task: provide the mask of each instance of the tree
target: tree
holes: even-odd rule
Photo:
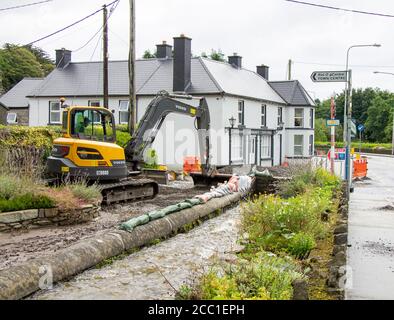
[[[143,58],[146,59],[152,59],[157,57],[156,51],[155,53],[151,53],[151,51],[149,50],[145,50],[144,55],[143,53]]]
[[[25,77],[43,77],[53,70],[54,66],[53,62],[43,50],[37,47],[23,47],[16,45],[7,43],[0,50],[0,54],[1,86],[5,92],[10,89],[17,83]]]
[[[387,92],[382,94],[377,95],[373,100],[371,105],[368,109],[367,114],[367,119],[365,123],[366,131],[367,136],[370,141],[379,142],[388,142],[392,139],[390,135],[391,131],[390,128],[386,128],[393,125],[391,121],[392,117],[394,102],[394,95],[390,93],[391,97],[387,97]]]
[[[217,50],[212,49],[211,52],[211,54],[209,56],[210,59],[217,61],[225,62],[225,55],[220,49],[216,51]]]

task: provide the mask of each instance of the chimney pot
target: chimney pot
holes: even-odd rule
[[[192,39],[187,37],[183,34],[179,37],[174,37],[174,43],[173,66],[173,92],[186,92],[191,84],[191,60],[192,56],[191,51],[191,43]]]
[[[256,69],[257,74],[258,74],[268,81],[269,79],[269,66],[263,65],[259,65],[261,66],[257,66]]]
[[[161,43],[163,44],[160,44],[156,45],[156,57],[160,59],[167,59],[172,57],[172,46],[167,44],[166,40]]]
[[[236,68],[241,69],[242,67],[242,57],[240,56],[236,53],[234,53],[233,56],[229,56],[228,59],[229,64],[230,64]]]
[[[60,49],[57,49],[56,52],[56,67],[62,69],[68,66],[68,65],[71,61],[71,51],[64,48]]]

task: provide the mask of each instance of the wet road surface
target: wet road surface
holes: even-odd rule
[[[347,282],[346,299],[394,299],[394,157],[368,156],[368,176],[371,180],[355,183],[355,191],[351,196],[349,218],[349,236],[348,261]]]

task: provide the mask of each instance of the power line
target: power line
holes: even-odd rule
[[[339,66],[343,67],[345,65],[343,64],[337,64],[331,63],[333,64],[328,63],[310,62],[298,61],[294,61],[292,62],[298,64],[313,65],[332,66]],[[394,66],[386,65],[351,65],[351,67],[362,68],[394,68]]]
[[[20,8],[32,6],[45,3],[54,1],[52,0],[43,0],[45,1],[36,2],[23,5],[21,5],[10,7],[4,8],[0,8],[0,11],[4,11],[14,9],[18,9]]]
[[[394,18],[394,15],[379,13],[365,11],[350,9],[336,7],[318,4],[301,1],[291,0],[285,0],[285,1],[294,3],[304,5],[312,6],[322,8],[347,12],[357,13],[360,14],[378,16],[383,17]]]
[[[23,46],[28,46],[33,44],[36,42],[38,42],[48,38],[65,30],[89,18],[102,11],[103,9],[101,8],[79,20],[71,24],[48,35],[45,36],[31,42]],[[116,0],[106,5],[109,6],[110,6],[119,1],[121,0]]]

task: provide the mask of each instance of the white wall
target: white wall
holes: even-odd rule
[[[58,101],[58,98],[29,98],[29,105],[30,103],[29,112],[29,126],[47,126],[49,123],[49,101]],[[99,98],[93,97],[85,97],[81,98],[66,98],[65,104],[75,106],[88,106],[89,100],[94,101],[100,101],[100,105],[103,105],[103,100]],[[115,123],[119,125],[119,100],[128,100],[128,97],[110,97],[109,100],[109,110],[115,110],[114,116],[115,118]]]

